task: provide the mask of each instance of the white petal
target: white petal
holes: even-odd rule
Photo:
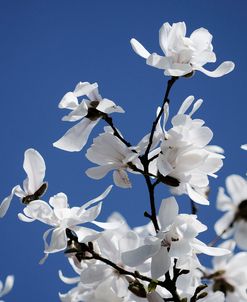
[[[79,282],[80,281],[80,277],[75,277],[71,278],[67,277],[64,276],[61,270],[59,270],[59,277],[64,283],[69,284],[74,284]]]
[[[148,302],[164,302],[164,299],[162,298],[161,297],[158,293],[154,291],[155,292],[147,293],[147,298]]]
[[[37,151],[33,149],[29,149],[25,151],[23,167],[28,177],[28,192],[26,193],[32,194],[36,192],[41,186],[43,182],[45,176],[45,172],[46,168],[44,160],[38,151]]]
[[[246,150],[247,150],[247,144],[243,144],[242,146],[241,144],[241,149]]]
[[[74,94],[73,92],[69,92],[65,94],[60,102],[58,106],[60,109],[64,109],[64,108],[73,110],[78,106],[78,102],[77,98]]]
[[[0,297],[1,297],[9,293],[13,287],[14,283],[14,276],[12,275],[8,275],[10,276],[7,276],[3,290],[0,293]]]
[[[190,113],[188,114],[191,116],[199,109],[203,102],[203,100],[202,99],[198,99],[194,104],[192,109]]]
[[[134,267],[142,264],[148,259],[158,252],[160,248],[160,244],[159,241],[157,245],[157,243],[152,245],[145,245],[133,250],[122,253],[122,261],[127,265],[131,267]]]
[[[188,183],[186,186],[187,190],[187,192],[190,198],[195,202],[199,204],[205,205],[209,205],[209,201],[202,195],[197,192],[193,189],[191,187]]]
[[[62,193],[59,193],[55,195],[49,199],[49,204],[55,209],[59,209],[68,208],[68,199],[66,195],[67,194],[65,194],[61,192]]]
[[[36,219],[46,224],[48,224],[53,225],[53,224],[55,221],[55,219],[52,208],[45,202],[41,200],[36,200],[34,201],[33,201],[24,208],[24,214],[30,218]]]
[[[172,62],[171,58],[166,57],[158,55],[159,54],[153,53],[147,59],[146,63],[151,66],[154,67],[161,69],[166,69],[171,68]]]
[[[113,171],[113,179],[116,186],[123,188],[131,188],[132,186],[130,181],[128,177],[127,171],[120,169]]]
[[[159,31],[159,43],[161,48],[165,54],[166,54],[166,53],[168,46],[169,40],[168,42],[169,34],[171,29],[171,25],[167,22],[163,24]]]
[[[87,209],[82,212],[79,210],[77,215],[75,215],[80,217],[81,224],[82,223],[91,222],[95,220],[100,213],[102,206],[102,202],[99,202],[98,204]]]
[[[193,71],[191,66],[190,64],[186,64],[174,63],[170,68],[165,70],[165,75],[175,76],[178,77],[183,76],[192,72]]]
[[[234,239],[235,239],[237,244],[241,249],[246,250],[247,250],[247,223],[243,220],[236,223],[236,230],[234,235]]]
[[[29,223],[30,222],[36,221],[35,220],[35,218],[30,218],[21,213],[18,213],[18,217],[21,221]]]
[[[178,214],[179,209],[175,198],[174,197],[170,197],[170,198],[163,199],[161,203],[158,215],[159,222],[161,226],[161,230],[165,230],[167,226],[171,225]]]
[[[71,228],[75,232],[78,237],[78,241],[82,243],[85,243],[93,241],[97,239],[97,238],[102,234],[94,230],[88,228],[76,226],[75,226]]]
[[[194,43],[196,47],[196,49],[201,50],[207,50],[210,45],[212,40],[212,36],[207,29],[203,28],[200,28],[196,30],[191,33],[190,38]]]
[[[198,128],[198,127],[191,130],[190,131],[190,137],[191,141],[195,143],[199,148],[202,148],[206,146],[211,140],[213,136],[213,132],[207,127],[202,127]]]
[[[95,221],[91,221],[91,223],[92,223],[103,229],[108,230],[113,230],[118,228],[121,227],[122,223],[123,222],[103,222]]]
[[[220,77],[225,75],[229,73],[234,69],[235,65],[233,62],[229,61],[224,61],[219,67],[213,71],[209,71],[204,68],[200,66],[195,67],[195,70],[198,70],[202,72],[208,76],[213,77]]]
[[[84,119],[74,126],[67,131],[64,135],[64,136],[54,143],[53,142],[53,146],[63,150],[71,152],[80,151],[84,146],[87,142],[89,136],[91,132],[94,127],[99,121],[100,119],[93,121],[87,118],[84,118]]]
[[[120,239],[119,244],[120,251],[123,252],[135,249],[137,248],[140,242],[139,236],[133,231],[128,231],[124,236],[124,237]]]
[[[3,218],[5,215],[8,209],[13,198],[13,194],[14,196],[16,189],[20,186],[15,186],[12,190],[10,195],[8,197],[4,198],[4,199],[0,205],[0,218]]]
[[[195,96],[188,96],[184,101],[181,106],[178,112],[177,111],[177,115],[181,114],[185,114],[185,113],[191,105],[193,102],[195,98],[193,97]]]
[[[233,230],[232,226],[230,229],[229,227],[232,223],[234,219],[235,213],[236,212],[230,211],[229,211],[220,218],[215,224],[214,228],[217,235],[221,235],[224,231],[224,234],[220,237],[225,238],[229,237],[232,234]],[[227,232],[225,231],[228,230]]]
[[[72,122],[77,121],[81,119],[87,115],[88,113],[88,104],[87,106],[88,101],[86,100],[82,100],[82,102],[78,105],[76,109],[72,111],[67,115],[62,118],[62,121],[67,121]]]
[[[46,246],[44,252],[47,253],[54,253],[65,249],[67,245],[67,239],[66,234],[64,229],[60,228],[57,228],[53,230],[51,237],[50,244]]]
[[[227,265],[228,266],[227,269],[232,275],[239,271],[240,272],[244,270],[246,274],[247,264],[247,253],[245,252],[239,252],[233,256],[229,261]]]
[[[143,46],[141,43],[139,43],[136,39],[132,38],[130,41],[131,45],[133,49],[136,53],[137,54],[142,57],[146,59],[147,59],[150,54]]]
[[[87,268],[82,271],[80,277],[80,281],[84,284],[88,284],[105,280],[105,279],[110,272],[111,274],[111,269],[107,269],[107,266],[103,264],[99,264],[95,265],[91,265]]]
[[[171,264],[171,260],[167,251],[167,248],[161,247],[157,253],[152,257],[151,268],[151,272],[152,278],[157,279],[165,274],[169,269]]]
[[[232,202],[230,198],[230,197],[225,194],[224,188],[220,187],[218,191],[217,200],[217,209],[222,210],[220,211],[225,211],[234,210],[234,207]]]
[[[108,172],[115,169],[116,165],[114,164],[110,164],[106,165],[95,167],[90,168],[85,171],[86,175],[91,178],[96,180],[101,179],[106,176]]]
[[[197,252],[201,252],[208,255],[213,256],[222,256],[226,255],[230,253],[230,251],[225,249],[213,247],[208,246],[199,240],[198,239],[194,239],[192,244],[191,245]]]
[[[95,198],[89,201],[82,206],[81,205],[80,211],[82,212],[87,208],[93,204],[98,202],[104,199],[110,192],[113,186],[111,185],[107,187],[107,188],[102,194]],[[78,214],[79,216],[79,211]]]
[[[80,97],[85,95],[88,96],[91,92],[93,90],[98,88],[98,84],[96,83],[90,84],[92,83],[86,82],[79,82],[76,86],[74,90],[74,93],[76,97]]]
[[[114,113],[112,112],[124,113],[125,111],[119,106],[118,106],[112,101],[105,98],[103,100],[99,102],[98,107],[97,105],[96,109],[107,114]]]
[[[235,205],[237,205],[242,201],[246,199],[247,199],[247,184],[246,180],[242,177],[238,175],[233,175],[235,174],[228,176],[226,179],[226,184],[227,190],[231,197]]]

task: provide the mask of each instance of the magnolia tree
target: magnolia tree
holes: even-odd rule
[[[226,213],[215,223],[215,229],[218,236],[215,241],[208,245],[197,238],[199,234],[207,230],[207,226],[197,220],[195,203],[208,206],[209,177],[216,177],[216,173],[223,165],[223,149],[217,146],[210,145],[213,134],[202,119],[195,117],[203,101],[190,95],[184,100],[175,116],[169,117],[169,94],[175,83],[184,77],[189,78],[199,71],[210,77],[220,77],[234,70],[234,63],[225,61],[212,72],[204,68],[204,64],[215,62],[216,58],[212,44],[212,36],[205,28],[198,28],[187,38],[185,22],[171,24],[165,22],[159,32],[159,43],[164,54],[149,53],[137,39],[131,39],[131,44],[135,53],[145,59],[148,65],[163,70],[165,75],[169,77],[163,101],[156,110],[156,115],[149,132],[136,144],[132,144],[123,136],[111,117],[112,113],[124,113],[123,109],[113,101],[102,97],[99,92],[97,83],[81,82],[71,91],[65,94],[59,104],[59,108],[69,110],[62,120],[74,123],[64,135],[54,143],[54,147],[70,152],[81,151],[86,144],[92,129],[104,119],[107,125],[86,152],[86,158],[92,162],[92,167],[85,171],[88,177],[98,180],[112,172],[114,185],[128,190],[132,186],[128,176],[130,172],[145,179],[150,204],[143,207],[144,216],[149,219],[149,224],[131,229],[125,219],[118,213],[113,213],[106,222],[98,221],[104,199],[109,198],[112,186],[108,187],[103,193],[84,204],[77,207],[70,207],[66,194],[61,192],[49,198],[48,202],[42,199],[48,187],[45,176],[45,161],[38,151],[31,149],[25,150],[23,167],[27,175],[22,185],[16,185],[0,205],[0,218],[5,215],[14,196],[19,197],[24,206],[23,213],[17,214],[20,220],[27,223],[38,221],[49,226],[43,235],[44,245],[44,256],[42,264],[51,253],[64,252],[75,273],[75,278],[66,278],[60,270],[59,276],[65,283],[74,284],[70,291],[59,295],[61,301],[66,302],[137,302],[188,301],[215,302],[230,301],[242,302],[247,301],[247,252],[242,251],[234,253],[235,246],[242,250],[247,250],[247,182],[242,176],[230,175],[226,180],[226,192],[220,187],[217,199],[217,208]],[[180,213],[176,195],[188,195],[192,205],[191,213]],[[158,209],[155,191],[158,186],[168,186],[171,194],[162,200]],[[206,267],[197,259],[200,253],[213,256],[211,268]],[[7,293],[13,285],[13,277],[8,277],[4,288],[0,283],[0,297]],[[219,247],[215,246],[219,238],[226,239]],[[167,120],[171,120],[172,128],[167,127]]]

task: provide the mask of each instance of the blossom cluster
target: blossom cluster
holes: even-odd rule
[[[95,165],[85,170],[86,176],[99,181],[112,171],[114,185],[124,189],[131,189],[133,175],[144,177],[150,197],[150,212],[145,211],[144,215],[150,220],[148,224],[132,228],[120,213],[115,212],[104,222],[97,220],[105,201],[109,197],[113,185],[108,186],[103,193],[87,202],[75,207],[70,207],[67,195],[62,191],[45,201],[44,195],[48,188],[48,183],[45,179],[46,165],[42,156],[37,150],[30,148],[25,151],[23,166],[26,176],[22,186],[17,184],[0,205],[0,218],[5,216],[15,195],[19,197],[24,207],[17,217],[23,222],[30,223],[38,221],[49,227],[43,235],[44,245],[44,256],[40,263],[44,263],[48,255],[63,251],[75,273],[74,277],[68,278],[59,270],[61,280],[69,284],[74,284],[73,288],[66,293],[59,293],[61,302],[160,302],[164,301],[239,302],[247,301],[247,252],[239,251],[234,254],[235,246],[243,250],[247,250],[247,182],[243,177],[236,175],[229,176],[226,181],[228,196],[223,188],[219,188],[216,205],[219,210],[226,212],[215,224],[215,230],[218,236],[214,242],[206,244],[197,237],[208,229],[197,217],[195,203],[206,206],[210,204],[208,196],[210,178],[214,178],[223,165],[224,151],[221,147],[210,144],[214,134],[201,118],[196,117],[204,100],[189,95],[182,103],[177,113],[171,119],[169,115],[169,93],[175,83],[183,77],[189,78],[199,71],[211,77],[219,77],[227,74],[234,69],[234,63],[229,61],[223,62],[215,71],[208,71],[202,66],[216,61],[216,56],[213,51],[212,36],[205,28],[198,28],[187,38],[185,22],[171,24],[165,23],[160,29],[159,40],[164,56],[149,52],[135,39],[131,39],[131,44],[135,52],[146,60],[147,65],[164,70],[165,75],[170,76],[163,102],[156,110],[156,116],[151,130],[133,145],[128,142],[114,123],[111,113],[125,113],[122,108],[114,102],[100,95],[97,83],[81,82],[77,84],[74,90],[65,94],[59,104],[59,108],[70,110],[61,120],[76,123],[58,140],[52,145],[57,148],[71,152],[79,152],[86,146],[93,128],[103,120],[107,123],[102,132],[95,138],[85,154],[86,158]],[[170,194],[162,199],[158,211],[154,193],[157,185],[167,186]],[[191,200],[192,213],[180,213],[177,194]],[[0,297],[6,294],[13,286],[13,279],[7,279],[5,287],[0,284]],[[212,267],[207,267],[201,263],[200,254],[213,256]],[[221,238],[225,239],[231,238],[217,247],[212,246]]]

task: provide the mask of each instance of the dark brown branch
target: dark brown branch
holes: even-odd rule
[[[169,105],[169,99],[168,99],[170,91],[173,85],[176,81],[179,78],[177,77],[170,77],[172,78],[168,81],[166,90],[165,95],[163,101],[163,105],[162,103],[161,109],[158,115],[153,123],[149,139],[149,143],[145,152],[144,156],[147,160],[149,152],[151,148],[153,141],[154,134],[158,123],[164,111],[164,107],[167,102]]]
[[[113,122],[112,118],[106,114],[102,117],[103,121],[104,119],[108,125],[112,128],[114,136],[115,136],[123,142],[127,147],[131,147],[132,145],[123,138],[118,131],[114,125]]]

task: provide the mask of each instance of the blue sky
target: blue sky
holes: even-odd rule
[[[80,204],[100,194],[112,181],[111,174],[100,182],[88,179],[84,172],[91,165],[84,156],[86,149],[79,153],[68,153],[52,147],[52,143],[63,135],[70,125],[61,121],[61,117],[66,113],[56,107],[62,96],[80,81],[98,82],[101,94],[114,101],[126,110],[125,115],[115,114],[114,119],[117,126],[129,141],[136,143],[149,131],[156,108],[162,100],[167,79],[161,71],[147,66],[144,61],[133,52],[129,43],[130,38],[135,37],[151,50],[161,54],[158,42],[158,30],[164,22],[186,21],[188,34],[200,27],[206,27],[214,36],[213,43],[218,63],[207,67],[213,69],[225,60],[232,60],[237,64],[233,73],[215,80],[197,72],[192,79],[182,79],[177,82],[171,94],[171,112],[175,113],[185,98],[192,94],[205,100],[198,114],[214,132],[213,144],[218,144],[225,149],[226,158],[218,179],[211,179],[212,192],[210,197],[211,207],[199,207],[199,218],[211,227],[219,215],[215,208],[215,199],[218,185],[224,185],[224,178],[233,172],[244,176],[247,169],[247,153],[239,148],[240,144],[247,143],[246,124],[247,104],[246,100],[247,70],[246,50],[247,40],[246,30],[247,2],[228,0],[221,1],[145,0],[106,1],[100,0],[83,1],[47,0],[1,0],[0,5],[0,64],[1,76],[0,95],[1,105],[0,134],[1,139],[0,160],[0,200],[8,195],[13,186],[22,182],[25,176],[22,168],[23,154],[27,148],[32,147],[38,150],[46,160],[49,190],[44,197],[47,201],[50,196],[62,191],[68,194],[71,206]],[[0,221],[1,244],[0,271],[0,278],[4,279],[9,274],[14,274],[16,278],[15,287],[5,301],[58,301],[58,291],[65,292],[70,288],[59,280],[57,272],[60,268],[71,277],[73,273],[62,253],[51,256],[44,266],[38,265],[43,249],[42,235],[46,227],[38,223],[26,224],[17,220],[17,213],[22,210],[22,206],[16,198],[5,218]],[[121,211],[133,227],[148,222],[143,216],[143,211],[149,209],[146,189],[142,177],[132,176],[133,190],[124,190],[115,187],[109,197],[104,203],[101,220],[105,219],[112,211]],[[163,186],[157,193],[157,202],[170,195]],[[92,138],[102,131],[104,123],[98,125],[90,139],[87,148],[91,144]],[[180,200],[183,210],[188,206],[188,198],[184,195]],[[207,242],[214,238],[214,233],[211,229],[203,238]]]

